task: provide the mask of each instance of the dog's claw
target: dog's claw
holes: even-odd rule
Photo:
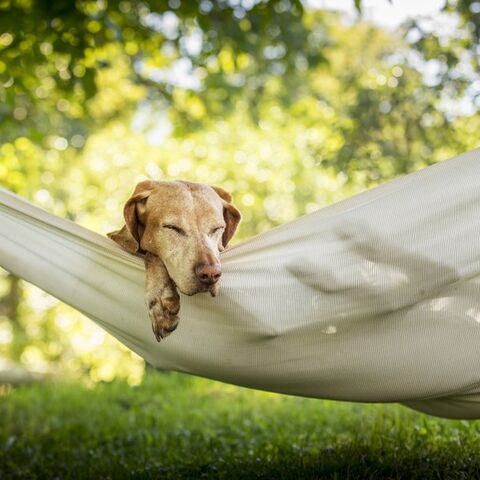
[[[168,327],[165,327],[164,330],[169,333],[171,333],[176,330],[176,329],[178,325],[178,320],[176,323]]]
[[[158,330],[156,325],[153,323],[150,325],[152,326],[152,330],[157,341],[158,342],[160,342],[162,338],[163,338]]]

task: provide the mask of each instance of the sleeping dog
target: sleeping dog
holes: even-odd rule
[[[183,181],[156,181],[149,180],[139,183],[124,207],[125,226],[121,229],[107,235],[131,254],[141,254],[144,258],[146,270],[146,289],[145,298],[155,336],[158,342],[176,329],[179,320],[177,315],[180,307],[180,301],[177,289],[184,294],[189,295],[209,291],[213,298],[218,292],[221,269],[219,253],[224,250],[237,228],[242,215],[232,204],[232,196],[222,188],[202,183]]]

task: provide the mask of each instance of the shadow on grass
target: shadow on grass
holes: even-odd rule
[[[37,439],[43,444],[43,449],[27,448],[6,453],[0,463],[1,478],[112,478],[165,479],[188,478],[249,479],[259,478],[292,479],[366,479],[370,478],[413,479],[447,478],[454,479],[479,478],[480,458],[474,451],[463,451],[459,445],[443,445],[437,450],[426,449],[413,452],[401,446],[384,450],[372,449],[365,445],[345,444],[322,448],[315,454],[296,448],[283,448],[276,451],[274,458],[267,454],[256,455],[251,451],[240,449],[236,451],[233,445],[202,446],[198,451],[193,444],[191,450],[177,451],[175,455],[167,451],[168,444],[154,446],[146,451],[131,438],[110,439],[93,449],[75,448],[74,444],[61,446],[55,443],[55,439],[41,438]],[[204,450],[209,450],[205,459]],[[311,450],[317,449],[312,445]]]

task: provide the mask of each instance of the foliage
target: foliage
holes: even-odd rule
[[[426,18],[413,19],[406,27],[406,37],[412,47],[420,56],[415,62],[427,72],[426,81],[433,91],[441,98],[443,103],[449,106],[452,114],[457,115],[473,114],[477,112],[480,105],[480,69],[479,52],[480,30],[480,2],[473,0],[447,0],[442,10],[443,14],[436,19]],[[456,105],[452,103],[452,99],[457,99]]]
[[[117,73],[120,66],[132,84],[144,87],[149,98],[162,100],[172,105],[172,114],[192,125],[205,110],[224,114],[227,104],[233,105],[236,94],[247,87],[253,101],[262,91],[265,79],[273,75],[291,75],[299,62],[314,66],[322,57],[316,41],[309,43],[309,33],[302,24],[303,7],[299,0],[276,0],[231,2],[224,0],[194,2],[177,0],[107,1],[84,0],[75,2],[64,0],[52,2],[41,0],[4,0],[0,7],[0,74],[0,97],[4,103],[1,122],[0,138],[8,139],[19,126],[30,139],[40,140],[54,129],[66,139],[96,119],[104,120],[120,113],[125,104],[113,101],[106,112],[98,112],[96,107],[103,77]]]
[[[22,388],[4,394],[0,407],[2,426],[0,430],[0,469],[3,478],[217,478],[304,478],[402,478],[415,479],[454,478],[476,478],[479,468],[479,422],[443,420],[425,416],[395,405],[366,405],[290,397],[249,390],[177,374],[147,375],[143,384],[133,388],[123,383],[100,384],[91,391],[74,385],[51,385]]]

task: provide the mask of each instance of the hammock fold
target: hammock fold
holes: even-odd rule
[[[429,414],[453,418],[480,418],[480,148],[368,191],[275,228],[222,252],[223,277],[218,297],[201,294],[191,297],[181,295],[180,323],[175,333],[158,344],[153,335],[144,301],[144,269],[142,260],[121,250],[113,241],[51,214],[0,188],[0,266],[36,285],[80,311],[157,368],[180,371],[253,388],[310,397],[363,402],[398,402]]]

